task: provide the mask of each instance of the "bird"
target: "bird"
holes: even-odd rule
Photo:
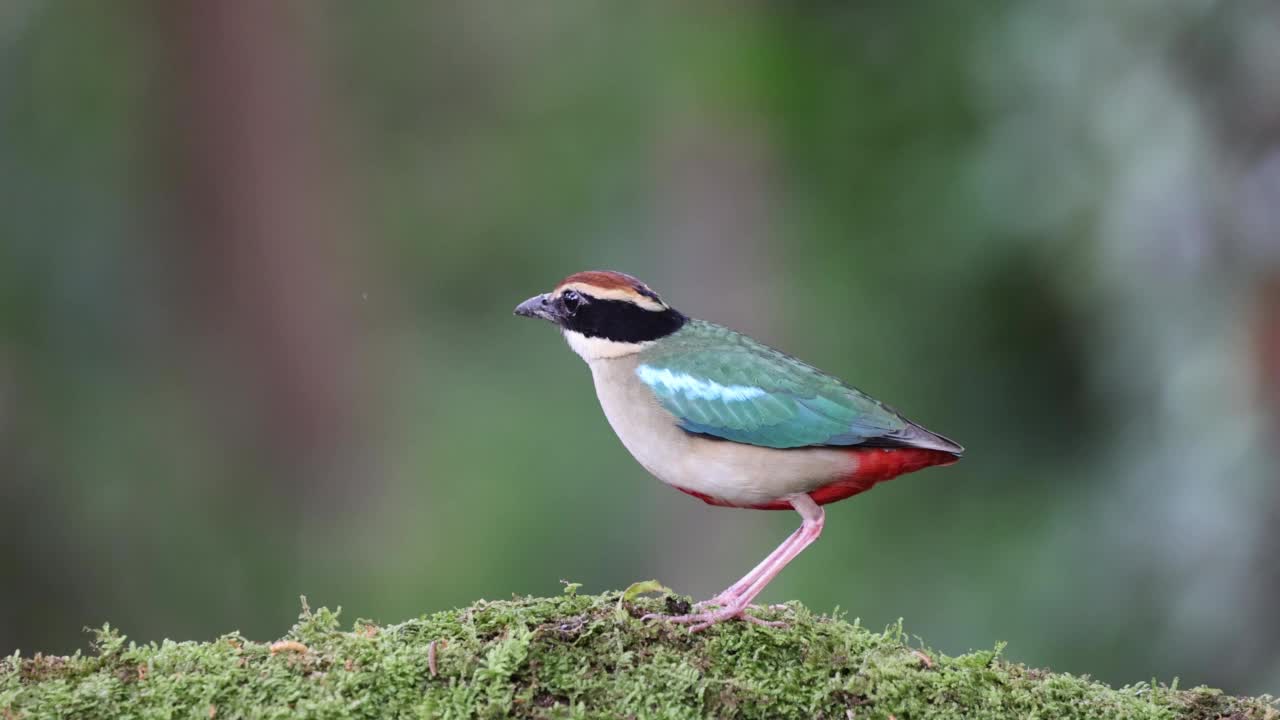
[[[550,291],[530,297],[515,308],[514,314],[556,324],[570,348],[588,364],[602,412],[624,446],[641,466],[663,483],[716,507],[797,511],[802,525],[744,577],[717,595],[677,615],[650,614],[644,617],[688,625],[693,633],[734,618],[764,625],[778,626],[747,611],[764,587],[823,532],[826,504],[856,495],[899,475],[960,460],[964,447],[911,421],[886,404],[796,358],[721,325],[684,315],[637,278],[617,271],[594,270],[569,274]]]

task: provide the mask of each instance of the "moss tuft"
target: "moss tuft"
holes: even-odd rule
[[[796,603],[763,611],[764,617],[789,623],[780,630],[734,621],[693,636],[682,627],[640,620],[640,616],[686,602],[679,598],[642,598],[616,593],[592,596],[569,592],[559,597],[489,601],[388,626],[358,619],[350,630],[341,629],[337,612],[304,608],[297,624],[278,642],[258,644],[231,633],[211,642],[132,643],[109,626],[97,632],[91,655],[0,658],[0,718],[7,720],[63,717],[338,718],[426,717],[845,718],[1099,718],[1280,720],[1280,712],[1271,698],[1233,698],[1211,689],[1142,684],[1113,689],[1085,678],[1027,668],[1001,659],[1001,648],[951,657],[910,645],[900,624],[876,633],[838,618],[814,615]]]

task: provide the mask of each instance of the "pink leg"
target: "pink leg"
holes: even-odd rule
[[[649,615],[645,617],[664,619],[674,623],[693,624],[690,632],[697,632],[721,621],[740,616],[756,623],[769,624],[743,613],[751,602],[785,566],[820,536],[824,525],[825,512],[807,495],[797,495],[787,500],[802,515],[802,527],[785,541],[759,566],[721,595],[726,595],[738,588],[743,588],[727,600],[723,607],[710,611],[677,616]]]
[[[800,528],[795,531],[762,561],[745,576],[728,588],[710,599],[696,603],[695,608],[712,605],[723,606],[733,601],[746,590],[750,588],[772,562],[800,538],[804,529]]]

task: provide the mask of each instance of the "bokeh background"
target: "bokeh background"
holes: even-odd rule
[[[1280,6],[1263,0],[911,3],[90,2],[8,0],[0,5],[0,653],[67,652],[86,644],[82,628],[109,621],[137,640],[209,638],[232,629],[271,639],[295,618],[300,593],[356,617],[393,621],[483,598],[560,592],[562,578],[598,592],[650,577],[700,597],[738,577],[798,523],[794,514],[711,509],[657,483],[629,458],[602,418],[584,366],[545,325],[511,317],[513,305],[577,269],[615,268],[639,275],[686,313],[730,324],[838,374],[969,447],[965,462],[901,479],[829,509],[827,532],[763,596],[849,612],[873,628],[896,621],[950,654],[1007,641],[1009,658],[1121,682],[1179,677],[1244,693],[1280,690]]]

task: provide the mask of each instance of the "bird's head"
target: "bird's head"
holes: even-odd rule
[[[668,305],[644,283],[629,275],[611,271],[587,271],[573,274],[561,281],[552,291],[529,298],[515,308],[515,314],[547,320],[559,326],[573,350],[588,361],[631,354],[674,332],[684,325],[686,317]]]

